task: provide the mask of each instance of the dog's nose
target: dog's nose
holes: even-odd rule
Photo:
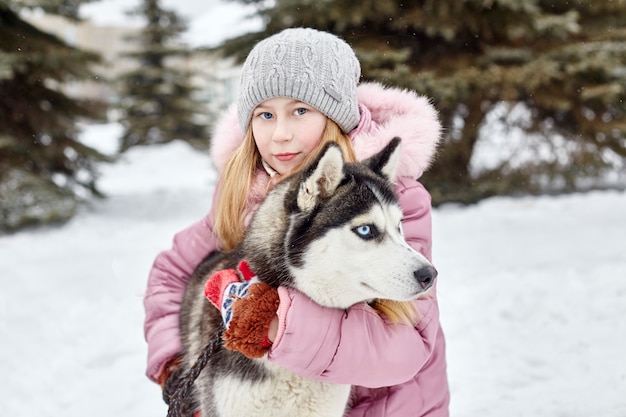
[[[433,283],[438,274],[437,270],[432,266],[427,266],[415,271],[414,270],[414,275],[417,280],[423,289],[429,288]]]

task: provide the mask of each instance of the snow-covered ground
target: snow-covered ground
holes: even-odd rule
[[[447,334],[452,417],[625,417],[626,409],[626,192],[596,192],[583,195],[531,198],[494,198],[470,207],[447,206],[434,211],[434,260],[440,272],[439,295],[443,326]],[[160,398],[160,389],[144,377],[146,349],[142,331],[143,314],[142,297],[150,264],[159,251],[168,247],[174,233],[201,217],[209,209],[215,177],[208,157],[181,143],[130,150],[120,163],[102,167],[102,188],[110,198],[94,202],[64,226],[35,229],[0,238],[0,274],[3,284],[0,294],[0,416],[79,417],[120,417],[165,416],[167,410]],[[86,135],[88,142],[109,149],[117,132],[114,125],[90,129]]]

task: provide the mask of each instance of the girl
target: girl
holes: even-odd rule
[[[243,64],[238,105],[222,117],[213,135],[211,154],[221,175],[211,212],[203,219],[175,235],[172,248],[157,256],[150,274],[144,302],[146,312],[145,334],[148,345],[148,377],[162,385],[176,368],[181,347],[178,326],[178,313],[186,282],[194,269],[209,252],[216,250],[232,251],[241,240],[250,217],[269,189],[284,176],[306,164],[325,143],[332,140],[339,144],[348,160],[365,159],[378,151],[395,136],[402,137],[402,154],[395,186],[404,213],[403,228],[406,240],[415,249],[431,259],[431,207],[429,194],[417,180],[430,163],[439,141],[440,127],[435,110],[426,99],[411,92],[385,88],[378,84],[366,83],[359,85],[360,65],[350,46],[336,36],[311,29],[288,29],[257,44]],[[436,294],[408,304],[395,303],[379,309],[387,314],[377,314],[368,304],[356,305],[346,311],[320,307],[298,292],[281,289],[278,312],[270,327],[268,359],[304,377],[354,385],[346,417],[366,417],[448,416],[449,391],[447,382],[444,337],[440,325]],[[411,324],[401,322],[415,309],[418,313]]]

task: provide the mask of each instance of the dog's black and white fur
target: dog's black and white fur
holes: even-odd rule
[[[399,158],[400,140],[396,138],[380,152],[362,163],[345,163],[338,145],[328,145],[311,165],[281,182],[270,192],[253,217],[240,248],[232,254],[213,253],[204,260],[190,279],[181,308],[181,332],[184,354],[183,366],[191,367],[222,321],[219,311],[204,297],[203,287],[208,277],[217,270],[236,267],[238,260],[245,258],[260,280],[274,286],[292,287],[302,292],[320,305],[336,308],[347,308],[357,303],[376,299],[413,300],[429,289],[437,273],[428,260],[405,243],[401,228],[402,212],[392,187],[396,165]],[[341,417],[344,413],[351,386],[320,382],[302,378],[264,358],[252,359],[220,347],[212,356],[196,382],[195,393],[200,404],[202,417],[306,417]]]

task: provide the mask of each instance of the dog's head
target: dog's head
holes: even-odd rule
[[[403,214],[393,190],[393,183],[400,152],[400,139],[395,138],[376,155],[360,163],[346,163],[338,146],[334,144],[327,145],[316,160],[300,172],[287,179],[280,187],[268,196],[253,221],[253,228],[259,229],[257,222],[266,224],[271,220],[271,211],[275,217],[268,233],[275,236],[260,235],[256,232],[255,250],[262,250],[258,240],[280,242],[269,248],[265,264],[272,263],[273,284],[290,286],[303,292],[316,302],[329,307],[346,308],[356,303],[376,299],[387,299],[405,301],[416,298],[431,287],[437,273],[427,259],[409,246],[404,239],[401,224]]]

